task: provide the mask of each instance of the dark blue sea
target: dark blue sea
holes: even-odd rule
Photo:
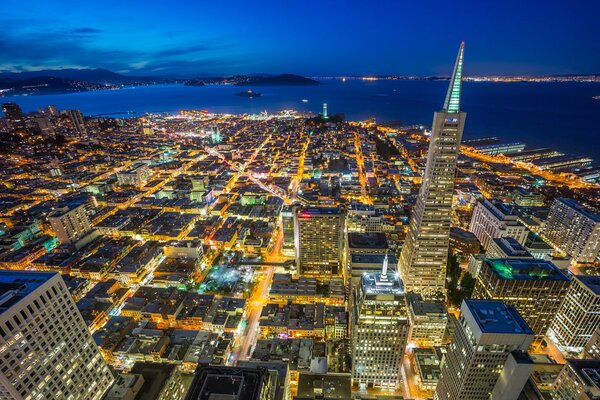
[[[183,109],[203,109],[219,113],[257,113],[263,111],[274,112],[286,109],[320,112],[323,102],[328,102],[329,113],[345,113],[347,118],[355,120],[375,117],[379,123],[400,120],[407,124],[431,124],[434,111],[441,109],[448,83],[444,81],[393,81],[323,80],[324,85],[313,87],[258,87],[253,89],[262,93],[261,97],[250,99],[234,95],[245,88],[230,86],[191,87],[180,85],[161,85],[71,94],[5,97],[1,101],[15,101],[26,111],[33,111],[50,104],[55,104],[61,109],[78,108],[86,115],[118,115],[122,112],[176,112]],[[463,88],[462,109],[468,113],[464,139],[482,137],[497,136],[506,141],[524,141],[529,148],[552,147],[563,152],[590,156],[600,162],[600,100],[595,100],[592,96],[600,96],[600,83],[500,83],[466,82]]]

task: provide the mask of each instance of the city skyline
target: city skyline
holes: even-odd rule
[[[0,6],[1,20],[6,28],[0,36],[0,71],[20,71],[59,68],[103,68],[131,75],[149,75],[265,73],[289,72],[314,76],[339,75],[443,75],[452,44],[464,40],[473,54],[469,70],[472,75],[600,74],[599,28],[592,17],[600,12],[600,5],[591,2],[565,10],[566,15],[555,12],[551,2],[508,3],[494,6],[467,1],[460,5],[461,12],[454,12],[455,5],[440,1],[432,7],[386,1],[366,7],[359,3],[311,2],[282,5],[271,1],[258,5],[235,1],[226,11],[217,5],[186,2],[170,8],[147,2],[106,3],[101,7],[64,1],[50,3],[5,1]],[[440,38],[436,33],[436,26],[447,26],[447,34]]]
[[[0,106],[0,396],[1,400],[325,400],[600,400],[600,173],[597,116],[600,103],[600,75],[581,75],[600,66],[597,17],[600,3],[563,7],[559,1],[481,4],[472,0],[424,5],[383,0],[374,4],[309,0],[299,3],[231,1],[225,5],[186,1],[173,3],[106,0],[101,4],[5,0],[0,6]],[[560,71],[577,68],[580,75],[526,76],[524,71]],[[499,69],[520,75],[508,77],[481,74]],[[326,77],[338,68],[358,72]],[[71,69],[16,73],[4,70]],[[230,76],[223,71],[266,73]]]

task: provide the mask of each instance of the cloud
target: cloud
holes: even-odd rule
[[[91,34],[100,33],[103,31],[102,30],[94,28],[88,27],[82,27],[80,28],[76,28],[71,30],[70,32],[74,34]]]
[[[167,47],[163,46],[146,50],[142,48],[128,49],[132,43],[116,48],[103,38],[103,31],[92,27],[84,26],[68,29],[62,28],[43,31],[20,31],[16,29],[8,29],[0,31],[0,71],[16,71],[55,68],[62,68],[68,65],[75,65],[87,68],[105,68],[111,70],[131,71],[137,74],[158,71],[165,73],[201,71],[207,66],[214,67],[222,66],[227,69],[235,55],[227,54],[228,46],[224,41],[213,41],[209,43],[177,43]]]

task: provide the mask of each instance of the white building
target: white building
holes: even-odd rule
[[[48,215],[48,219],[53,229],[61,243],[73,243],[84,236],[87,233],[91,231],[92,227],[86,212],[85,204],[79,203],[75,204],[68,204],[54,210]]]
[[[529,230],[518,221],[518,216],[513,214],[510,208],[501,202],[486,200],[477,204],[474,210],[469,229],[480,241],[482,246],[487,250],[494,238],[512,237],[522,245],[525,244]]]
[[[60,274],[47,272],[11,271],[0,271],[0,398],[10,400],[74,399],[81,400],[99,400],[113,381],[113,377],[89,332]]]
[[[592,336],[594,332],[600,325],[600,276],[575,275],[563,302],[560,307],[554,320],[551,325],[549,334],[555,338],[559,345],[569,351],[576,352],[581,352]]]
[[[466,113],[460,111],[460,103],[464,47],[465,43],[461,44],[444,105],[443,110],[435,113],[432,128],[426,166],[420,190],[410,222],[408,234],[399,258],[400,269],[407,291],[414,291],[426,297],[442,297],[445,290],[446,266],[447,260],[456,164],[466,117]]]
[[[134,167],[127,171],[117,173],[118,184],[122,186],[129,186],[140,187],[148,181],[152,175],[152,173],[149,167],[146,163],[137,163]]]
[[[434,400],[516,400],[533,370],[533,363],[526,352],[534,337],[533,332],[515,309],[501,301],[493,300],[464,300],[461,306],[461,313],[452,342],[443,360],[440,380],[436,388]]]
[[[396,274],[388,273],[386,259],[381,273],[371,274],[364,274],[360,284],[356,289],[353,296],[352,341],[353,362],[352,377],[353,385],[364,388],[368,387],[385,388],[398,388],[400,384],[400,370],[408,336],[408,319],[406,302],[403,284]]]
[[[562,251],[572,256],[576,262],[593,262],[597,257],[600,250],[600,214],[595,213],[585,208],[575,201],[571,199],[557,198],[552,205],[547,219],[544,225],[543,233],[548,240]]]

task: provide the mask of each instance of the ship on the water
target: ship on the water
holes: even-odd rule
[[[255,97],[260,97],[262,93],[253,91],[250,89],[248,89],[248,90],[236,93],[237,96],[252,98]]]

